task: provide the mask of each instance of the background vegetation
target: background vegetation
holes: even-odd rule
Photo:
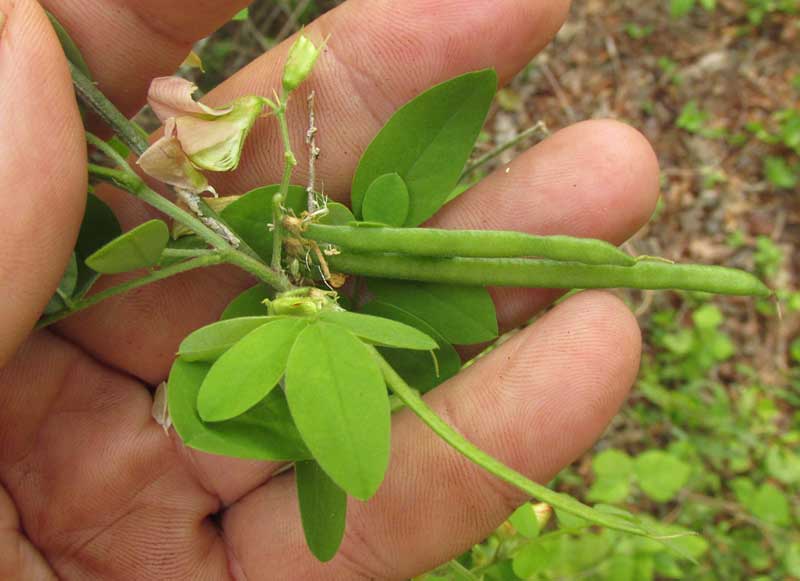
[[[571,16],[554,43],[501,92],[480,144],[486,152],[541,120],[553,131],[587,117],[613,117],[637,126],[654,144],[662,166],[662,201],[650,224],[629,245],[632,252],[695,262],[718,263],[757,271],[779,294],[783,318],[773,302],[675,293],[629,293],[625,296],[641,322],[646,345],[640,378],[629,403],[596,447],[555,479],[553,486],[588,501],[616,505],[702,535],[682,539],[683,557],[658,544],[584,526],[573,519],[550,516],[547,507],[526,505],[482,545],[421,579],[636,579],[800,579],[800,295],[797,278],[800,259],[794,251],[800,229],[800,0],[588,0],[575,3]],[[186,70],[206,90],[338,2],[331,0],[257,0],[246,13],[197,46],[206,73]]]

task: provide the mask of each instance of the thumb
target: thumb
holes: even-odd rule
[[[75,100],[67,65],[56,36],[42,8],[33,0],[0,0],[0,298],[0,366],[6,362],[29,333],[58,284],[71,254],[81,219],[86,196],[86,149],[82,124]]]

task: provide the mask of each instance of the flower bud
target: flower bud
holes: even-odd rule
[[[309,76],[320,53],[321,48],[316,47],[311,40],[301,34],[292,46],[289,51],[284,69],[282,84],[285,91],[290,92],[294,90]]]

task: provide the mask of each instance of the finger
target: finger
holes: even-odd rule
[[[4,488],[0,485],[0,579],[34,579],[44,581],[54,581],[56,577],[42,556],[31,544],[21,531],[19,519],[14,503]]]
[[[19,538],[20,555],[35,565],[35,554],[27,549],[27,539],[41,553],[59,579],[112,579],[116,580],[163,579],[228,579],[227,554],[214,526],[207,517],[219,508],[219,500],[204,488],[150,415],[152,401],[146,387],[128,376],[103,367],[65,341],[44,331],[32,335],[0,375],[0,479],[19,512],[19,525],[25,536]],[[6,579],[42,579],[46,576],[2,576]]]
[[[193,43],[204,37],[229,20],[239,10],[252,0],[233,0],[224,2],[205,0],[97,0],[43,0],[42,4],[58,18],[80,49],[100,89],[126,114],[133,115],[143,106],[150,81],[155,77],[173,74],[190,51]]]
[[[86,194],[86,157],[82,125],[75,103],[66,62],[55,35],[43,11],[34,0],[0,0],[0,69],[0,125],[3,129],[0,151],[0,213],[5,218],[0,235],[0,291],[3,297],[0,309],[0,367],[4,364],[31,329],[59,283],[72,249],[80,222]]]
[[[430,221],[432,226],[457,229],[512,230],[544,235],[560,234],[603,239],[619,245],[637,232],[648,220],[655,208],[659,190],[659,167],[654,151],[644,136],[629,126],[613,121],[586,121],[562,130],[489,176],[445,208]],[[563,292],[557,290],[496,288],[490,290],[495,301],[501,332],[519,326]]]
[[[292,475],[280,476],[243,499],[226,512],[223,522],[225,537],[245,577],[270,568],[273,579],[399,579],[414,576],[458,555],[495,529],[527,496],[495,478],[455,453],[406,409],[395,417],[392,435],[393,449],[389,472],[377,495],[367,503],[349,502],[346,535],[340,553],[330,564],[320,565],[310,555],[303,542]],[[468,439],[530,478],[545,483],[592,445],[622,403],[639,367],[640,335],[635,319],[619,300],[604,292],[580,293],[560,305],[534,325],[425,397],[438,414]]]
[[[364,0],[351,0],[307,28],[305,33],[318,38],[333,33],[327,55],[321,58],[311,86],[318,92],[321,157],[319,171],[327,193],[343,196],[359,155],[394,109],[425,88],[467,70],[496,65],[506,80],[522,67],[555,31],[564,15],[566,2],[531,2],[527,0],[452,0],[443,3],[430,0],[387,0],[377,3]],[[213,320],[231,297],[246,285],[242,276],[230,276],[230,270],[215,270],[211,279],[203,272],[142,289],[133,295],[101,306],[66,321],[60,330],[104,361],[155,384],[166,376],[178,343],[189,331]],[[240,169],[218,185],[221,193],[241,193],[246,188],[279,179],[280,148],[275,123],[263,122],[250,140]],[[280,70],[287,45],[262,57],[214,92],[211,100],[219,103],[233,96],[249,93],[268,94],[280,84]],[[126,223],[141,219],[142,207],[114,193],[115,210]],[[295,143],[301,143],[306,121],[304,113],[295,106]],[[120,325],[119,321],[136,321],[135,325]]]

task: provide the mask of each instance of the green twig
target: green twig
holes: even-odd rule
[[[129,192],[138,188],[141,181],[140,179],[123,170],[119,170],[89,163],[88,168],[89,176],[97,180],[104,181]]]
[[[90,174],[94,177],[108,181],[122,188],[188,228],[217,250],[220,255],[224,257],[224,262],[233,263],[279,291],[289,290],[292,286],[285,274],[281,271],[274,271],[257,259],[250,256],[231,247],[225,239],[203,224],[197,217],[177,206],[151,189],[135,174],[123,171],[90,164],[89,168]]]
[[[286,114],[288,95],[283,91],[277,105],[273,110],[279,120],[280,131],[284,149],[284,171],[279,191],[273,198],[272,204],[273,226],[273,240],[272,269],[279,272],[282,268],[283,220],[283,207],[287,197],[292,175],[297,162],[296,158],[293,152]]]
[[[518,488],[527,494],[558,509],[576,516],[612,529],[619,530],[642,536],[653,536],[644,528],[630,521],[617,516],[599,512],[567,495],[553,491],[529,479],[502,463],[467,440],[453,428],[447,424],[427,405],[418,392],[408,385],[374,347],[369,346],[375,357],[389,387],[405,404],[417,416],[441,438],[459,453],[497,477]]]
[[[75,313],[88,308],[114,296],[131,290],[187,271],[219,264],[224,262],[225,258],[222,254],[214,253],[183,262],[161,269],[153,271],[146,276],[129,281],[97,293],[89,297],[74,302],[69,310],[53,314],[40,320],[36,328],[43,328],[63,319]]]
[[[115,106],[78,67],[68,61],[74,86],[81,100],[95,112],[99,117],[105,121],[120,138],[137,156],[142,154],[149,145],[146,137],[141,130],[126,118]]]
[[[546,125],[543,121],[540,121],[523,131],[507,142],[495,148],[476,160],[468,164],[459,178],[459,182],[463,181],[467,177],[476,170],[493,160],[506,151],[514,147],[529,137],[539,132],[543,133],[545,136],[550,135]]]

